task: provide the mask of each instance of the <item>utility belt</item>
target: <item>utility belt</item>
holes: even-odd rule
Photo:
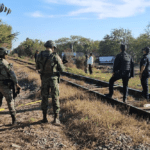
[[[123,70],[125,71],[122,70],[118,70],[114,72],[115,76],[119,76],[122,77],[120,76],[125,77],[129,77],[129,79],[131,75],[131,71],[129,70]]]
[[[20,88],[18,87],[17,86],[17,90],[14,84],[13,80],[9,79],[3,79],[5,80],[0,80],[1,81],[4,83],[2,84],[8,86],[8,88],[13,90],[13,99],[15,99],[20,92]]]

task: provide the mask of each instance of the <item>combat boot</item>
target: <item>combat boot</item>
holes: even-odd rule
[[[47,123],[48,122],[47,117],[47,110],[43,110],[43,118],[42,123]]]
[[[12,125],[17,125],[17,123],[16,116],[13,114],[11,114],[12,120]]]
[[[53,124],[57,126],[60,126],[61,124],[59,118],[59,113],[57,113],[54,115],[54,119],[52,123]]]

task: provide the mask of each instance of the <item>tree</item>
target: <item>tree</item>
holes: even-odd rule
[[[10,25],[4,24],[0,19],[0,46],[5,46],[3,47],[11,48],[12,46],[12,40],[14,40],[17,36],[19,33],[18,32],[14,33],[10,33],[12,32],[12,27]]]
[[[135,62],[138,62],[138,64],[140,60],[143,55],[142,50],[143,48],[147,46],[150,47],[150,39],[149,39],[147,34],[141,34],[132,44],[132,48],[134,52],[134,57],[135,55],[134,59],[135,57]]]
[[[104,56],[111,55],[116,55],[119,51],[121,42],[122,43],[127,44],[128,50],[127,50],[130,54],[129,46],[130,48],[131,42],[134,38],[132,37],[130,29],[129,31],[128,29],[126,33],[125,30],[122,28],[118,29],[113,29],[110,34],[109,36],[107,33],[106,37],[105,35],[103,39],[105,39],[99,43],[99,51],[100,55]]]
[[[19,56],[31,56],[32,55],[33,56],[36,50],[39,50],[40,51],[45,49],[44,44],[45,43],[37,39],[33,40],[29,38],[25,38],[27,39],[21,43],[20,44],[17,48],[14,49],[13,53],[18,53]]]
[[[150,22],[146,27],[145,32],[149,39],[150,37]]]

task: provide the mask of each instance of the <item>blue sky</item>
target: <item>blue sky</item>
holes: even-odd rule
[[[132,31],[132,35],[136,38],[142,33],[144,33],[144,30],[150,21],[150,0],[10,0],[5,0],[0,2],[5,4],[4,5],[12,10],[12,13],[6,16],[4,12],[0,13],[0,18],[6,23],[12,26],[14,32],[18,32],[20,33],[17,40],[13,42],[13,48],[17,47],[20,43],[24,41],[27,37],[33,39],[38,39],[43,41],[52,40],[56,40],[63,37],[70,37],[70,35],[77,35],[92,39],[93,40],[102,40],[105,35],[110,33],[112,29],[117,28],[121,28],[128,29]]]

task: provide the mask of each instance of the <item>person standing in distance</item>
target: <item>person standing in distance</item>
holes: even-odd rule
[[[0,92],[1,98],[4,96],[6,99],[10,114],[12,118],[12,125],[16,125],[17,124],[16,117],[15,102],[13,98],[12,91],[9,86],[4,84],[4,83],[6,80],[10,80],[11,79],[16,87],[21,89],[21,88],[18,83],[18,81],[15,74],[13,70],[12,64],[9,64],[6,59],[7,59],[8,55],[7,53],[7,49],[3,47],[1,47],[0,50]],[[2,99],[1,100],[0,98],[1,104],[2,106]]]
[[[126,52],[126,45],[122,44],[121,43],[120,50],[121,53],[116,56],[113,67],[113,74],[110,80],[109,81],[109,94],[106,94],[104,95],[111,98],[113,94],[113,88],[114,82],[120,79],[122,79],[123,83],[123,102],[126,102],[127,97],[128,93],[128,84],[129,78],[134,77],[134,65],[132,57],[127,53]]]
[[[150,61],[148,57],[148,55],[150,51],[149,47],[145,47],[143,50],[142,48],[143,56],[140,62],[140,72],[139,77],[141,81],[142,89],[143,87],[142,95],[144,98],[148,100],[149,99],[149,95],[148,90],[149,92],[148,85],[148,79],[150,75]]]
[[[35,59],[35,63],[37,58],[37,57],[39,53],[39,51],[37,49],[36,52],[34,56]]]
[[[93,72],[92,69],[93,61],[93,57],[91,52],[90,55],[90,56],[88,60],[89,70],[90,74],[94,73]]]
[[[42,122],[44,123],[48,122],[47,117],[48,100],[49,94],[49,89],[51,89],[52,103],[53,104],[54,120],[52,123],[53,123],[56,125],[60,125],[59,114],[60,109],[59,94],[59,87],[60,73],[64,71],[64,66],[61,59],[60,58],[56,52],[53,51],[56,49],[56,45],[53,41],[49,40],[44,45],[46,48],[46,50],[40,52],[37,58],[36,65],[36,69],[40,71],[41,73],[41,91],[42,99],[41,108],[43,112],[43,118]]]

